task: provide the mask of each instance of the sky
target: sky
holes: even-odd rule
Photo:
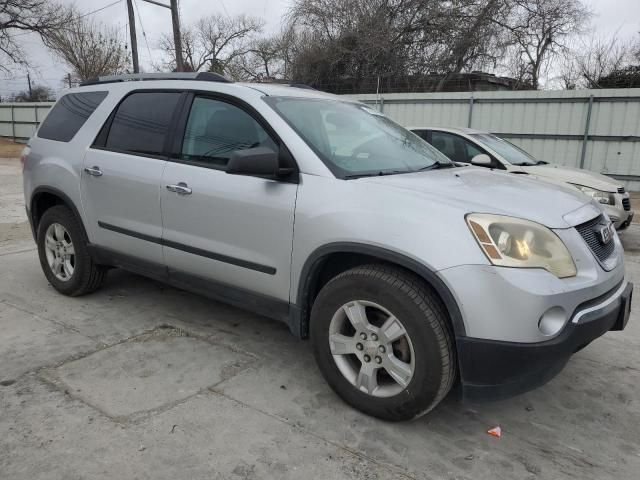
[[[215,13],[234,16],[242,13],[265,19],[265,34],[280,30],[281,20],[292,0],[179,0],[179,5],[182,24],[191,24],[201,17]],[[594,11],[593,27],[598,35],[607,36],[617,34],[620,39],[628,39],[634,37],[640,30],[640,0],[584,0]],[[161,33],[171,33],[171,18],[169,10],[140,0],[134,0],[137,7],[136,18],[139,57],[142,70],[152,71],[152,63],[160,60],[160,51],[156,48]],[[43,47],[38,37],[34,35],[22,35],[19,42],[26,52],[30,63],[29,71],[33,84],[44,84],[50,87],[57,95],[64,87],[62,80],[68,71],[62,63]],[[87,13],[106,7],[90,16],[93,20],[107,24],[116,29],[124,42],[129,43],[127,25],[127,9],[125,0],[97,0],[58,0],[66,4],[75,3],[80,11]],[[16,67],[9,78],[0,78],[0,96],[4,97],[13,92],[24,90],[27,86],[26,69]],[[168,0],[158,0],[168,4]]]

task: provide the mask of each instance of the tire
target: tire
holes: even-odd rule
[[[45,211],[38,225],[37,234],[37,244],[41,267],[47,279],[56,290],[63,294],[70,296],[78,296],[93,292],[100,287],[104,280],[107,268],[96,264],[91,257],[87,248],[88,240],[83,227],[71,210],[65,206],[57,205]],[[56,249],[64,261],[53,264],[58,266],[59,276],[54,270],[50,260],[56,258]],[[53,250],[48,247],[53,240],[57,245]],[[60,254],[62,248],[66,249],[64,253]],[[49,232],[49,240],[46,239]]]
[[[416,418],[432,410],[450,391],[456,376],[456,362],[455,349],[445,309],[437,296],[420,278],[399,268],[383,265],[365,265],[343,272],[328,282],[320,291],[312,307],[310,323],[310,334],[315,358],[324,377],[335,392],[348,404],[365,413],[389,421],[401,421]],[[400,334],[404,330],[405,334],[393,343],[386,341]],[[369,324],[357,323],[363,314]],[[351,317],[357,318],[355,323],[366,328],[355,328]]]

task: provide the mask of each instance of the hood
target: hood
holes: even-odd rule
[[[524,166],[520,167],[526,172],[553,181],[576,184],[607,192],[617,192],[622,185],[613,179],[604,175],[581,169],[563,166],[556,164],[546,164],[548,165],[530,166]]]
[[[593,203],[590,198],[570,187],[558,186],[523,175],[517,175],[473,167],[463,167],[403,174],[362,178],[356,181],[381,185],[404,190],[407,194],[424,197],[427,203],[426,209],[456,207],[465,213],[491,213],[516,217],[531,220],[552,228],[566,228],[574,225],[566,215]]]

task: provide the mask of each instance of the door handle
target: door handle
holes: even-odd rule
[[[166,189],[172,192],[178,193],[180,195],[188,195],[192,193],[192,189],[188,187],[187,183],[182,182],[178,182],[180,183],[172,185],[168,185],[167,184]]]
[[[103,175],[103,173],[98,166],[94,166],[90,168],[88,167],[84,168],[84,171],[89,175],[93,176],[98,177]]]

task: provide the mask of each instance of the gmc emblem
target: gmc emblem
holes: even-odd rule
[[[612,240],[613,236],[611,228],[612,228],[612,224],[610,222],[610,224],[603,226],[600,227],[596,232],[599,241],[604,245],[606,245]]]

